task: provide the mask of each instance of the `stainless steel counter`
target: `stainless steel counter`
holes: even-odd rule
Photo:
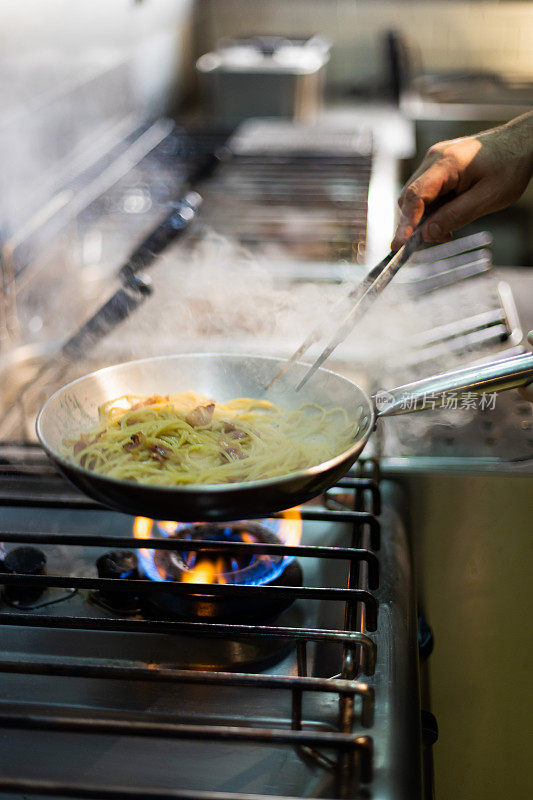
[[[435,766],[435,795],[438,800],[494,800],[529,796],[530,721],[533,698],[531,688],[531,660],[533,656],[533,634],[527,611],[533,605],[532,558],[533,480],[531,476],[497,475],[455,475],[404,475],[402,480],[410,499],[411,521],[410,529],[421,609],[433,630],[435,643],[424,677],[424,692],[439,725],[439,742],[433,747]]]

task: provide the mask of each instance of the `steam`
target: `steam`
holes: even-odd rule
[[[49,394],[67,381],[91,370],[123,361],[173,353],[202,352],[228,352],[289,357],[320,321],[326,329],[323,339],[310,349],[303,360],[311,361],[316,357],[342,320],[342,302],[364,273],[356,265],[321,264],[324,280],[315,280],[316,263],[278,261],[251,250],[205,226],[200,232],[170,248],[150,270],[154,293],[126,320],[97,345],[84,361],[70,364],[66,372],[54,374],[24,406],[27,412],[26,433],[34,428],[32,417]],[[479,291],[480,279],[463,284],[465,289],[458,294],[457,287],[414,299],[402,274],[393,282],[325,365],[359,383],[368,393],[397,386],[450,368],[480,356],[478,351],[453,353],[445,347],[439,357],[425,363],[422,350],[413,350],[413,338],[440,325],[487,309],[484,293]],[[402,448],[402,440],[421,441],[436,424],[454,429],[472,419],[472,411],[454,410],[418,414],[385,423],[388,431],[397,432],[394,448]],[[63,319],[58,309],[67,306],[72,284],[70,280],[61,291],[44,295],[52,310],[42,307],[43,319],[52,312],[57,320]],[[72,320],[64,316],[65,329],[63,339],[72,333]],[[35,292],[27,294],[33,304]]]
[[[324,339],[307,353],[304,360],[313,360],[340,322],[338,306],[362,276],[354,265],[347,265],[342,280],[326,280],[319,282],[306,276],[308,265],[294,262],[274,262],[257,256],[228,237],[207,229],[186,248],[182,245],[168,251],[151,272],[155,292],[135,314],[102,342],[97,353],[98,359],[110,360],[136,358],[175,352],[227,351],[289,357],[318,323],[324,323],[327,329]],[[405,313],[399,294],[392,289],[388,298],[381,298],[374,309],[335,354],[329,367],[346,361],[378,377],[384,359],[403,349],[413,326],[413,316]]]

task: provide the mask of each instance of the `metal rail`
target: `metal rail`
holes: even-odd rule
[[[313,557],[358,561],[366,561],[369,569],[369,589],[376,589],[379,583],[379,563],[375,553],[367,549],[324,546],[311,546],[220,541],[171,538],[165,539],[140,538],[78,534],[14,533],[0,530],[0,542],[9,543],[52,545],[91,546],[113,548],[150,549],[154,550],[207,552],[211,551],[232,553],[270,555],[278,556]]]
[[[157,594],[162,592],[178,596],[198,595],[227,597],[262,598],[268,600],[294,600],[299,599],[343,601],[353,603],[359,602],[365,605],[367,613],[367,629],[374,632],[377,627],[378,604],[374,596],[365,590],[322,587],[309,587],[261,585],[186,583],[171,581],[133,580],[129,579],[119,580],[111,578],[93,578],[62,576],[6,574],[0,572],[0,583],[9,586],[20,586],[42,588],[86,589],[113,593],[118,592],[141,594]]]
[[[167,789],[140,789],[129,786],[118,786],[114,787],[100,786],[92,786],[85,784],[73,784],[57,781],[45,781],[29,779],[15,779],[0,777],[0,793],[19,793],[31,795],[77,798],[81,800],[146,800],[150,797],[154,800],[302,800],[297,797],[227,792],[211,792],[195,790]]]
[[[43,493],[34,492],[31,497],[4,491],[0,490],[0,506],[15,507],[23,503],[29,507],[73,509],[109,512],[114,510],[91,500],[78,492]],[[368,526],[371,534],[371,550],[379,550],[380,542],[380,524],[373,513],[363,511],[339,510],[318,510],[302,507],[300,513],[302,521],[318,521],[351,523],[359,530],[364,526]],[[274,513],[265,518],[283,518],[283,513]],[[370,485],[364,489],[371,489]],[[31,491],[30,486],[27,491]]]
[[[362,738],[366,743],[366,737],[333,732],[294,731],[275,728],[246,728],[237,726],[217,725],[197,725],[145,720],[141,721],[87,716],[62,716],[56,713],[44,714],[6,712],[0,710],[0,726],[12,729],[42,730],[49,732],[89,733],[116,736],[169,737],[175,740],[184,739],[192,741],[214,741],[222,739],[226,741],[271,745],[299,745],[333,747],[342,751],[352,751],[360,747]],[[151,714],[146,716],[155,717],[158,715]]]
[[[355,631],[342,631],[335,630],[235,624],[231,623],[212,623],[163,620],[143,620],[127,618],[54,616],[24,612],[19,614],[0,612],[0,625],[73,630],[102,631],[113,631],[117,632],[204,636],[208,638],[223,638],[234,639],[263,637],[267,638],[288,639],[304,645],[308,642],[328,642],[340,644],[349,649],[359,648],[363,651],[364,663],[363,674],[370,676],[374,673],[377,653],[376,645],[372,639],[365,634]],[[306,674],[303,667],[299,674]]]
[[[144,664],[131,666],[125,666],[102,664],[95,660],[90,663],[67,656],[58,660],[48,659],[42,660],[30,659],[0,659],[0,672],[8,673],[70,677],[174,683],[179,684],[213,685],[223,687],[257,688],[263,690],[284,690],[292,692],[293,698],[300,697],[305,692],[316,692],[338,694],[351,697],[358,696],[361,700],[361,724],[365,727],[370,727],[373,719],[374,697],[373,689],[365,683],[338,679],[329,679],[309,677],[275,676],[258,674],[214,672],[178,669],[165,665]],[[301,703],[299,712],[293,720],[293,728],[300,729],[302,725]]]

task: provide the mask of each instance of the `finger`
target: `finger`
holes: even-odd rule
[[[492,180],[482,180],[475,184],[470,189],[459,195],[432,214],[422,227],[422,238],[428,242],[436,242],[448,240],[452,233],[462,227],[494,209],[495,188]]]
[[[410,237],[413,233],[416,226],[411,225],[406,222],[403,223],[399,223],[390,247],[393,252],[397,252]],[[449,234],[442,237],[440,241],[444,242],[451,241],[453,237]]]
[[[408,217],[400,213],[400,217],[398,221],[393,240],[391,244],[391,249],[395,252],[403,245],[412,234],[414,230],[414,225],[410,222]]]
[[[422,162],[412,174],[405,184],[398,198],[397,203],[400,210],[393,241],[392,241],[390,250],[397,251],[413,233],[414,226],[410,221],[409,217],[402,213],[402,207],[406,201],[406,194],[409,187],[433,164],[437,157],[426,155]]]
[[[438,160],[439,156],[435,155],[427,156],[424,159],[405,183],[398,199],[398,205],[401,207],[404,201],[407,190],[410,185],[414,183],[427,171],[432,167],[434,163]]]
[[[416,225],[423,213],[426,207],[436,200],[440,195],[448,192],[456,187],[458,183],[458,173],[448,160],[440,160],[435,162],[419,176],[408,185],[402,193],[400,207],[402,214]]]
[[[410,236],[424,214],[426,207],[436,200],[440,195],[448,192],[457,185],[457,173],[447,161],[436,161],[422,174],[406,186],[399,199],[401,214],[391,247],[393,250],[397,250]]]

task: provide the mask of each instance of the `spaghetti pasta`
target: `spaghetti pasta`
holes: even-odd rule
[[[100,407],[98,426],[74,439],[65,440],[62,455],[78,466],[115,479],[168,486],[178,485],[211,484],[258,480],[287,474],[319,464],[347,449],[353,441],[355,430],[345,410],[341,408],[326,409],[313,403],[305,403],[295,410],[286,411],[266,400],[238,398],[222,404],[193,392],[174,395],[145,397],[127,395],[108,402]]]

